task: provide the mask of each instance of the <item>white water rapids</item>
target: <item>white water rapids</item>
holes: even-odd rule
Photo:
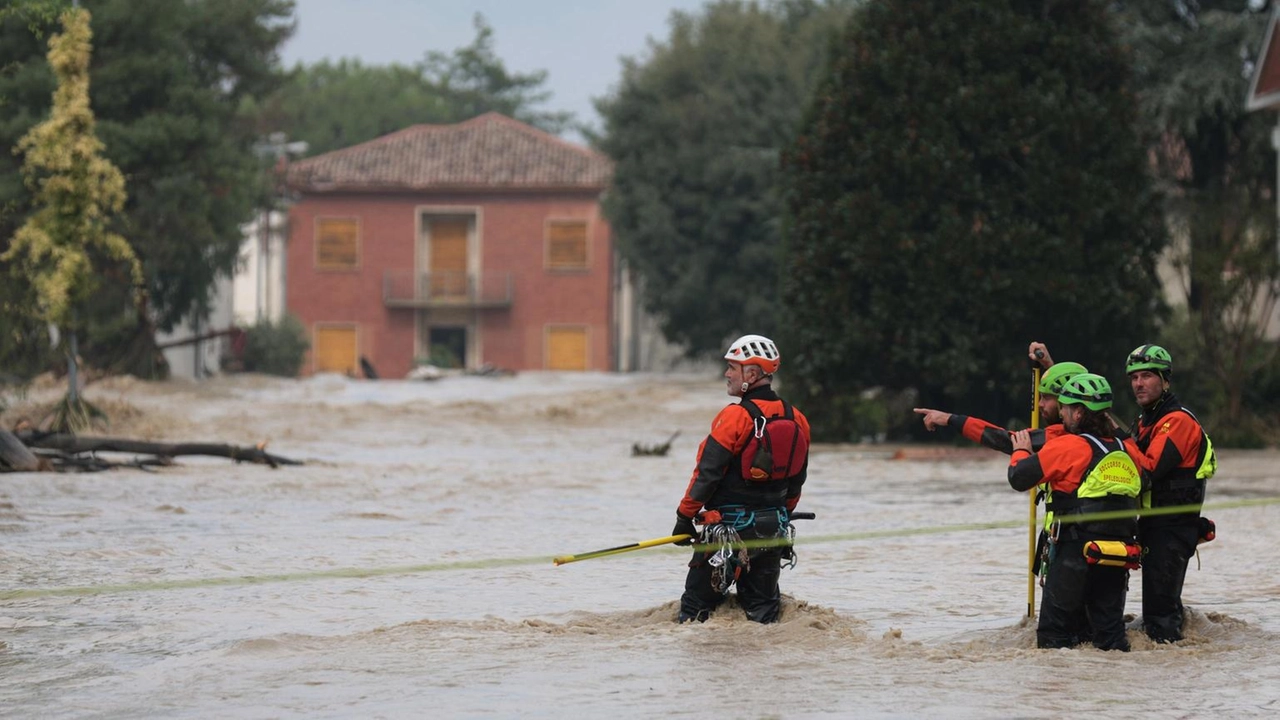
[[[296,381],[240,376],[195,383],[113,380],[89,386],[88,399],[122,410],[108,434],[166,441],[271,442],[267,450],[308,463],[279,469],[192,456],[154,472],[126,468],[91,474],[0,474],[0,716],[18,718],[670,717],[705,714],[755,718],[860,717],[1262,717],[1280,712],[1280,582],[1276,574],[1280,512],[1265,500],[1280,497],[1280,451],[1222,451],[1208,503],[1263,502],[1205,512],[1218,523],[1218,540],[1204,545],[1187,578],[1188,639],[1175,646],[1154,646],[1135,629],[1132,653],[1034,649],[1034,626],[1025,620],[1026,498],[1005,483],[1006,456],[976,448],[899,459],[877,446],[816,447],[800,509],[818,513],[800,524],[799,565],[782,576],[785,610],[778,625],[757,626],[728,606],[702,626],[673,623],[688,556],[684,549],[662,547],[554,567],[549,558],[668,535],[709,420],[729,399],[714,377],[530,373],[514,377],[451,377],[436,382],[364,381],[328,376]],[[631,458],[632,443],[659,444],[680,430],[669,456]],[[940,526],[1001,521],[1014,527],[938,532]],[[1140,613],[1140,577],[1131,577],[1128,612]]]

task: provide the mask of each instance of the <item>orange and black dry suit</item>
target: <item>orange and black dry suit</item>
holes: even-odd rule
[[[1012,453],[1013,448],[1010,431],[978,418],[952,413],[947,426],[960,431],[965,438],[989,448],[1008,454]],[[1030,430],[1032,449],[1037,451],[1048,441],[1065,434],[1064,426],[1059,422],[1040,429]]]
[[[1149,487],[1143,496],[1143,508],[1190,506],[1186,513],[1143,516],[1139,522],[1139,538],[1144,550],[1142,565],[1142,597],[1144,630],[1155,642],[1174,642],[1183,638],[1183,608],[1181,594],[1190,557],[1194,554],[1201,533],[1199,508],[1205,500],[1206,480],[1217,467],[1211,443],[1197,419],[1170,393],[1165,393],[1151,409],[1144,410],[1136,424],[1136,437],[1126,441],[1137,454],[1139,465],[1146,475]]]
[[[727,520],[738,519],[735,528],[743,539],[779,537],[785,529],[788,513],[796,508],[807,473],[807,457],[798,460],[799,472],[780,480],[753,481],[743,478],[741,455],[753,434],[753,422],[749,412],[738,403],[724,408],[712,422],[711,432],[699,447],[696,467],[677,511],[680,516],[691,519],[704,510],[719,510]],[[775,622],[781,606],[778,586],[782,556],[781,547],[752,549],[748,566],[737,579],[738,602],[751,620],[764,623]],[[690,563],[680,607],[679,620],[704,620],[725,598],[712,584],[713,569],[707,561],[709,553],[696,550]],[[753,402],[765,417],[784,416],[785,405],[769,385],[751,389],[742,396],[742,403]],[[810,438],[809,422],[800,411],[792,407],[793,418],[806,440]]]
[[[1045,444],[1038,454],[1016,449],[1012,455],[1007,479],[1014,490],[1027,491],[1046,481],[1049,485],[1055,512],[1054,543],[1037,626],[1037,646],[1043,648],[1071,647],[1087,639],[1100,649],[1129,650],[1123,618],[1128,572],[1125,568],[1088,564],[1084,555],[1085,544],[1094,540],[1134,541],[1135,521],[1133,517],[1073,521],[1073,516],[1115,511],[1136,512],[1142,477],[1130,450],[1121,440],[1083,435],[1065,434]],[[1092,627],[1092,638],[1079,638],[1079,628]]]

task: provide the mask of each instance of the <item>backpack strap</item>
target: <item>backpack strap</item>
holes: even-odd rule
[[[740,406],[744,408],[752,418],[753,422],[758,418],[764,417],[762,412],[755,402],[744,398],[740,401]],[[771,416],[784,418],[788,420],[794,420],[794,413],[791,405],[784,400],[779,399],[783,406],[784,412],[782,416]]]

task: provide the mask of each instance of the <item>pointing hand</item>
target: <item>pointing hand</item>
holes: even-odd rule
[[[952,416],[950,413],[928,408],[914,408],[914,412],[924,416],[923,421],[926,429],[932,432],[938,427],[943,427],[947,426]]]

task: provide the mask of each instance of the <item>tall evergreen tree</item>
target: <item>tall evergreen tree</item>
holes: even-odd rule
[[[142,270],[128,242],[110,229],[112,216],[121,210],[125,201],[125,181],[119,170],[102,156],[103,145],[96,136],[94,116],[90,109],[89,72],[91,37],[88,12],[78,8],[61,13],[62,32],[50,38],[48,60],[57,80],[51,115],[19,140],[17,149],[25,155],[23,174],[35,197],[35,211],[14,235],[9,248],[0,256],[17,280],[30,280],[37,303],[35,316],[68,332],[68,394],[58,428],[76,431],[88,425],[88,406],[77,397],[77,335],[90,303],[101,284],[99,278],[116,274],[123,286],[141,290]]]
[[[125,283],[103,282],[95,306],[106,314],[87,317],[86,358],[99,365],[114,364],[123,352],[145,363],[155,356],[152,324],[167,330],[187,315],[204,312],[215,279],[233,272],[241,240],[241,226],[261,203],[265,173],[253,150],[257,128],[241,109],[246,98],[267,95],[281,80],[276,52],[292,29],[290,0],[82,0],[91,13],[96,48],[89,71],[94,87],[92,106],[106,157],[121,169],[129,185],[128,200],[113,229],[129,239],[141,261],[152,306],[142,315],[121,319],[116,309],[127,303],[132,289]],[[34,33],[27,17],[0,18],[0,93],[8,112],[0,114],[0,147],[10,147],[47,113],[54,82],[36,36],[49,29],[38,25]],[[5,243],[31,210],[31,194],[14,180],[16,165],[9,153],[0,153],[0,243]],[[0,354],[30,365],[33,334],[0,335]],[[29,288],[6,287],[0,311],[20,313],[29,298]]]
[[[1100,372],[1112,370],[1155,319],[1160,303],[1154,260],[1164,245],[1163,228],[1138,134],[1129,69],[1101,0],[1065,3],[1042,0],[960,3],[942,0],[885,0],[860,6],[849,24],[794,146],[786,153],[789,231],[784,297],[790,372],[800,374],[809,405],[827,418],[827,433],[845,439],[853,428],[847,399],[872,387],[922,392],[922,402],[961,407],[1002,421],[1012,415],[1027,340],[1045,339]]]
[[[413,65],[368,66],[353,58],[294,67],[287,83],[261,102],[261,132],[283,132],[291,139],[307,142],[312,155],[357,144],[415,124],[459,122],[493,110],[556,134],[571,125],[571,113],[542,111],[537,108],[550,96],[543,88],[547,72],[511,73],[496,54],[492,29],[479,14],[475,19],[476,36],[470,44],[450,52],[428,51],[423,61]]]
[[[32,376],[44,368],[51,355],[51,340],[39,310],[35,289],[27,278],[17,278],[10,276],[0,286],[0,369],[0,383]],[[16,141],[36,120],[26,116],[24,99],[31,98],[36,104],[48,104],[52,79],[46,62],[41,82],[35,83],[43,93],[30,93],[22,84],[24,67],[13,61],[0,59],[0,138]],[[25,26],[27,35],[34,41],[46,30],[55,26],[58,15],[65,8],[65,0],[19,0],[0,7],[0,28]],[[15,218],[19,218],[27,203],[18,201],[28,195],[17,163],[0,151],[0,253],[4,252],[16,227]],[[12,147],[12,142],[0,142],[0,148]],[[0,273],[4,272],[4,263],[0,259]]]
[[[540,111],[537,106],[551,98],[551,92],[543,87],[548,76],[544,69],[525,74],[509,72],[494,50],[493,30],[478,12],[474,18],[476,36],[471,43],[450,53],[434,50],[428,51],[419,67],[428,84],[444,96],[446,106],[461,120],[492,111],[501,112],[554,133],[566,129],[572,120],[572,113]]]
[[[664,335],[694,356],[722,350],[727,339],[748,332],[776,334],[782,206],[778,189],[778,157],[795,132],[803,107],[820,74],[833,31],[847,14],[848,3],[799,0],[762,4],[720,0],[693,14],[673,13],[669,38],[651,46],[648,57],[626,60],[618,90],[596,104],[605,122],[599,147],[616,162],[613,185],[603,204],[621,254],[642,282],[646,309],[659,317]]]

